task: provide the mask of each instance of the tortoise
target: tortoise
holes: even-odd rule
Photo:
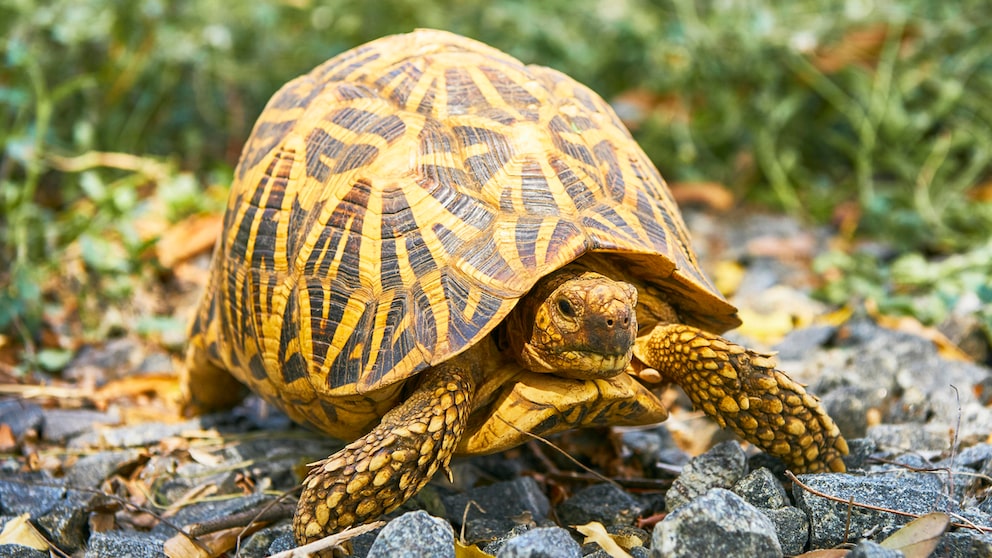
[[[586,426],[654,424],[667,418],[666,409],[642,378],[658,375],[681,386],[698,408],[799,472],[843,471],[847,444],[817,399],[777,368],[773,357],[744,348],[717,335],[740,324],[735,309],[702,273],[680,213],[662,177],[604,99],[557,70],[525,64],[487,45],[444,31],[421,30],[382,38],[340,54],[281,88],[267,104],[241,154],[203,300],[191,323],[183,384],[188,408],[200,411],[232,405],[243,395],[242,383],[297,421],[352,443],[310,467],[294,520],[295,538],[302,544],[389,512],[417,492],[456,454],[482,454],[507,449],[538,435]]]

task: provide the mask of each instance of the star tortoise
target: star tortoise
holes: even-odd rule
[[[774,358],[741,347],[716,335],[739,324],[736,311],[701,273],[684,224],[665,182],[608,105],[592,91],[553,69],[527,65],[484,44],[446,32],[423,30],[376,40],[335,57],[277,91],[258,120],[239,161],[205,296],[192,322],[183,382],[189,408],[200,411],[235,404],[245,385],[297,421],[352,443],[310,468],[294,521],[295,538],[302,544],[392,510],[418,491],[455,454],[481,454],[509,448],[539,434],[592,425],[640,425],[664,421],[666,409],[639,377],[647,370],[681,386],[698,408],[799,472],[842,471],[846,443],[816,398],[774,366]]]

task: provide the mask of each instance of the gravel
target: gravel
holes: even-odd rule
[[[386,517],[387,527],[356,538],[350,543],[356,556],[453,556],[457,539],[499,557],[605,556],[604,551],[572,527],[598,522],[633,556],[784,556],[849,544],[852,556],[888,557],[900,555],[878,544],[912,519],[885,510],[922,514],[939,511],[951,514],[956,525],[941,537],[935,556],[954,558],[992,556],[992,536],[964,524],[992,529],[992,443],[992,409],[988,407],[992,369],[944,357],[930,340],[877,325],[862,315],[839,325],[819,325],[790,334],[779,348],[780,367],[811,386],[836,419],[849,442],[848,472],[798,476],[804,487],[784,477],[782,463],[730,439],[690,459],[665,425],[592,437],[603,449],[612,443],[618,457],[592,455],[585,463],[597,471],[618,470],[641,483],[627,488],[561,473],[580,470],[550,450],[520,449],[508,453],[452,461],[454,485],[440,475],[412,501]],[[283,415],[260,413],[257,398],[232,411],[179,423],[124,424],[119,410],[51,409],[22,401],[0,400],[0,422],[9,426],[17,447],[0,459],[0,524],[27,513],[34,525],[66,554],[96,558],[114,556],[161,557],[166,540],[192,525],[261,511],[273,505],[276,493],[296,489],[304,463],[332,454],[341,445],[288,424]],[[241,541],[243,558],[261,557],[293,547],[288,513]],[[744,296],[757,296],[770,284],[788,284],[796,271],[765,261],[745,281]],[[84,375],[125,357],[129,367],[140,359],[120,344],[107,357],[94,353],[75,362],[75,371]],[[48,556],[14,544],[0,546],[0,556]],[[57,466],[47,466],[44,443],[60,448]],[[165,523],[122,502],[132,502],[167,517]],[[801,289],[782,299],[802,305]],[[746,238],[733,247],[747,257]],[[157,506],[176,506],[165,514]]]

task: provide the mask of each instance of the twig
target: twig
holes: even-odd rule
[[[341,544],[357,536],[373,530],[385,524],[384,520],[372,523],[353,527],[299,547],[271,555],[270,558],[304,558],[317,553],[323,550],[330,549],[339,548]]]
[[[224,516],[213,518],[187,526],[189,535],[196,537],[215,532],[236,527],[249,528],[253,523],[264,522],[269,522],[285,518],[292,515],[292,508],[284,506],[277,506],[278,500],[269,501],[261,510],[251,509]]]
[[[474,500],[469,500],[466,505],[463,511],[461,529],[460,528],[459,540],[464,544],[466,539],[465,538],[465,529],[467,521],[467,516],[472,506],[476,507],[483,514],[487,513],[485,509]]]
[[[672,483],[671,479],[628,478],[617,478],[612,480],[622,487],[626,488],[656,490],[662,490],[670,488]],[[547,474],[546,476],[560,480],[591,482],[598,480],[602,477],[571,471],[554,471]]]
[[[622,487],[615,481],[603,475],[580,462],[565,451],[550,441],[538,435],[523,430],[512,424],[501,417],[497,417],[507,425],[517,431],[536,440],[540,441],[559,452],[570,461],[597,479],[610,484],[617,488],[622,490]]]
[[[790,480],[799,486],[804,490],[812,494],[825,499],[847,505],[852,508],[856,507],[869,510],[892,514],[915,519],[922,517],[922,515],[858,502],[856,502],[851,498],[846,500],[817,490],[801,482],[792,472],[787,470],[785,474]],[[992,533],[992,528],[962,523],[950,523],[954,527],[973,529],[983,533]]]
[[[264,517],[268,517],[277,513],[285,513],[285,509],[281,506],[277,508],[274,507],[280,504],[290,495],[302,489],[302,486],[297,486],[295,489],[283,492],[279,497],[269,503],[257,512],[257,516],[244,526],[238,535],[237,540],[235,554],[235,558],[240,557],[241,543],[243,538],[248,532],[252,524],[260,520]],[[291,517],[296,511],[291,508],[289,514]],[[269,512],[274,509],[279,511],[275,511]]]

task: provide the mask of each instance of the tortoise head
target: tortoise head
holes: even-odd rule
[[[625,370],[630,362],[637,332],[635,309],[638,297],[635,287],[627,283],[613,280],[595,272],[581,272],[565,268],[542,278],[520,302],[508,318],[506,332],[509,348],[522,366],[534,372],[552,373],[561,376],[580,379],[609,378]]]

